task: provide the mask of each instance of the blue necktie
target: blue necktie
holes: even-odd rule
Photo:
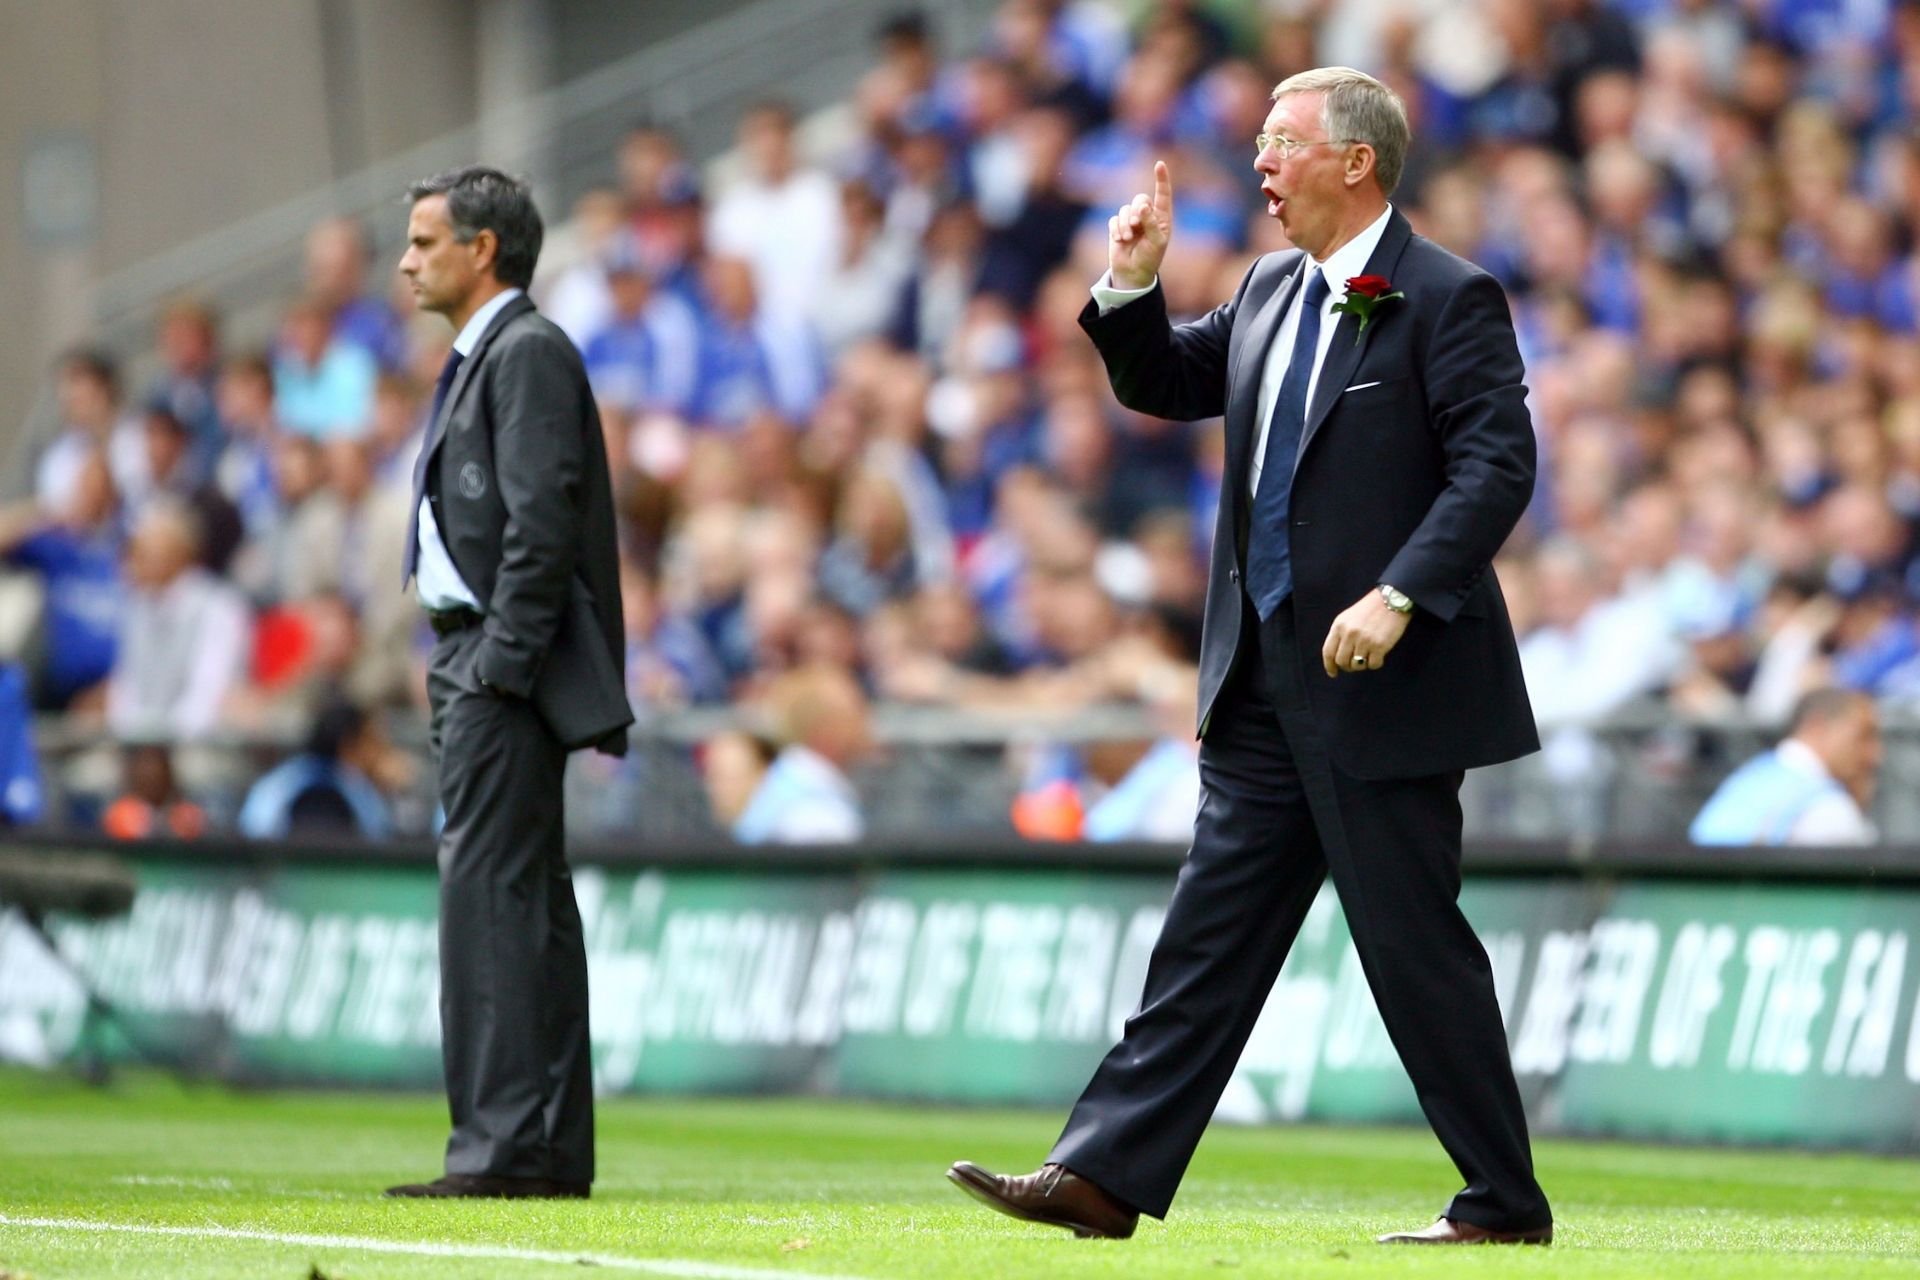
[[[433,446],[441,410],[464,358],[459,350],[450,350],[438,379],[421,449],[416,461],[408,538],[404,554],[402,589],[413,578],[416,569],[419,545],[419,506],[424,494],[428,459]]]
[[[449,352],[445,363],[437,381],[431,412],[428,422],[430,434],[438,421],[440,413],[452,384],[465,357],[459,350],[453,348]]]
[[[1308,410],[1307,395],[1313,371],[1321,325],[1321,309],[1329,291],[1323,272],[1310,264],[1290,360],[1274,405],[1259,486],[1254,498],[1248,532],[1247,591],[1263,621],[1270,616],[1292,590],[1289,538],[1290,493],[1296,458]]]

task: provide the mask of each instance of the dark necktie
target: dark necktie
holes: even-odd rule
[[[1308,390],[1313,371],[1321,325],[1321,308],[1329,292],[1323,272],[1310,263],[1291,356],[1273,408],[1259,485],[1253,501],[1248,535],[1247,590],[1261,619],[1268,618],[1291,591],[1293,583],[1290,559],[1289,534],[1290,493],[1296,458],[1306,419]]]
[[[435,440],[440,412],[465,356],[457,350],[450,350],[437,382],[431,410],[415,468],[409,530],[403,561],[402,590],[413,577],[416,570],[419,546],[419,505],[424,496],[428,462]]]

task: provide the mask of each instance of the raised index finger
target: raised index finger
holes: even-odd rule
[[[1173,211],[1173,195],[1169,169],[1165,161],[1155,161],[1155,188],[1153,202],[1155,212],[1162,218],[1170,219]]]

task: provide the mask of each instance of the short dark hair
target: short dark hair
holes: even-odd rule
[[[465,166],[411,184],[407,193],[410,204],[431,196],[446,196],[447,212],[456,241],[468,243],[483,229],[494,233],[499,243],[493,273],[501,284],[524,289],[530,285],[543,240],[543,224],[527,183],[486,166]]]
[[[882,46],[895,43],[928,46],[932,43],[932,29],[927,15],[921,10],[901,10],[889,15],[879,23],[874,32],[874,41]]]
[[[330,690],[310,725],[304,746],[307,753],[336,761],[345,747],[363,733],[370,719],[368,711],[337,690]]]
[[[251,350],[227,358],[222,366],[222,375],[260,381],[271,387],[273,382],[272,362],[269,356],[262,350]]]
[[[189,427],[174,411],[165,400],[156,398],[146,405],[144,411],[144,421],[146,426],[162,430],[175,437],[184,439],[191,434]]]
[[[122,391],[117,361],[103,349],[91,347],[75,347],[64,352],[56,363],[61,374],[78,373],[102,387],[110,398],[117,402]]]

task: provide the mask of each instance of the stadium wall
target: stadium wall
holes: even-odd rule
[[[591,956],[596,1077],[603,1092],[808,1093],[1057,1107],[1075,1096],[1136,1001],[1180,851],[1160,846],[1006,846],[581,852],[575,877]],[[1473,849],[1462,902],[1487,945],[1531,1119],[1542,1132],[1910,1150],[1920,1146],[1920,976],[1908,953],[1920,923],[1920,872],[1898,850],[1856,855],[1515,845]],[[131,914],[105,923],[56,916],[48,922],[64,956],[116,1007],[117,1019],[90,1014],[86,991],[14,913],[0,915],[0,1056],[52,1067],[98,1054],[111,1061],[146,1055],[235,1082],[427,1088],[438,1084],[436,893],[431,852],[420,847],[297,849],[231,844],[121,848],[140,885]],[[1414,1122],[1419,1109],[1379,1022],[1330,887],[1317,900],[1220,1108],[1228,1121]]]

